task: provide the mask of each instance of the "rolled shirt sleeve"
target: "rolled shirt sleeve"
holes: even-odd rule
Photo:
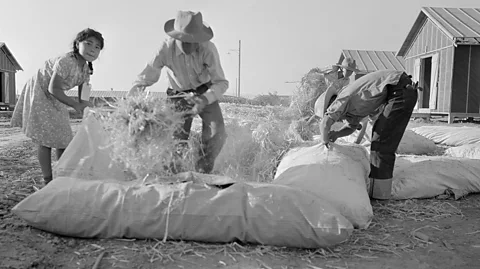
[[[147,64],[141,73],[137,77],[133,84],[133,88],[138,89],[148,87],[154,84],[159,80],[161,73],[162,68],[166,65],[167,45],[165,41],[161,48],[157,52],[151,61],[147,63]]]
[[[325,111],[325,116],[329,116],[330,118],[336,122],[339,121],[343,120],[348,108],[348,104],[349,96],[343,96],[345,97],[338,98],[328,107],[326,113]]]
[[[348,117],[346,118],[347,126],[351,129],[356,130],[360,130],[362,128],[361,121],[364,119],[360,117]]]
[[[132,90],[142,90],[158,82],[163,68],[166,67],[167,73],[166,73],[169,83],[169,87],[178,92],[194,89],[209,82],[211,85],[204,95],[210,104],[221,98],[228,88],[229,84],[225,77],[216,46],[210,41],[202,43],[197,51],[187,55],[183,52],[174,39],[167,39],[152,59],[134,81]]]

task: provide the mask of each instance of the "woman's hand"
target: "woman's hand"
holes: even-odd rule
[[[73,107],[78,113],[83,114],[84,111],[86,107],[93,107],[93,105],[88,101],[83,101],[78,103]]]

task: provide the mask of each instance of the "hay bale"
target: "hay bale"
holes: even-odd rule
[[[447,156],[463,158],[476,159],[480,159],[480,143],[475,143],[477,144],[470,144],[462,145],[457,147],[453,147],[446,149],[445,154]]]

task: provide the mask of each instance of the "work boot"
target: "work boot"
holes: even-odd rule
[[[393,179],[378,179],[370,178],[369,180],[368,189],[369,197],[373,199],[383,200],[387,200],[391,198],[392,180]]]

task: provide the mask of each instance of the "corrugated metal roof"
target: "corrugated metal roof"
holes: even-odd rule
[[[91,93],[90,97],[95,98],[123,98],[127,96],[128,92],[128,91],[107,90],[92,90]],[[162,98],[166,96],[166,93],[164,92],[150,91],[149,93],[154,96]],[[77,97],[78,95],[78,91],[77,89],[73,89],[66,92],[66,95],[72,97]]]
[[[0,42],[0,50],[2,50],[14,66],[15,66],[16,70],[19,70],[23,71],[22,67],[20,65],[13,55],[4,42]]]
[[[349,57],[353,58],[356,62],[358,69],[362,71],[369,72],[380,70],[391,69],[403,71],[405,70],[405,63],[403,57],[398,57],[394,55],[397,54],[393,51],[385,51],[363,50],[342,50],[339,62],[343,61],[344,57]]]
[[[457,38],[480,37],[480,8],[447,8],[429,7],[425,7],[421,10],[440,27],[446,31],[446,34],[453,38]]]
[[[406,52],[423,26],[428,17],[431,21],[444,33],[454,41],[455,41],[467,38],[475,39],[480,44],[480,8],[452,8],[430,7],[423,7],[418,16],[400,49],[397,54],[397,56],[404,56]]]

